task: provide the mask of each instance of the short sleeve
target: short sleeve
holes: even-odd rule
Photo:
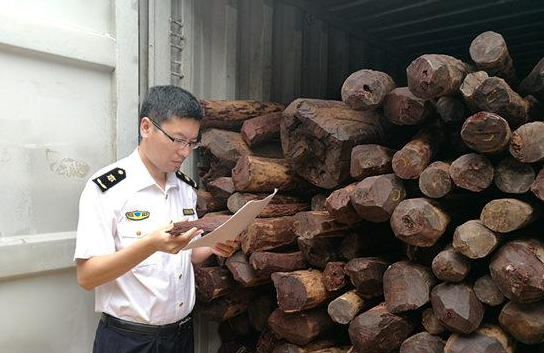
[[[79,210],[79,217],[77,230],[76,245],[74,259],[87,259],[96,256],[110,254],[115,252],[115,246],[113,226],[114,225],[115,215],[105,203],[105,199],[104,195],[95,184],[89,181],[86,185],[80,197]]]

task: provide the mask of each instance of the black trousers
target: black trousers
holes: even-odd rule
[[[192,320],[175,332],[159,333],[152,334],[135,332],[118,328],[101,319],[97,329],[93,349],[93,353],[193,353],[194,349],[194,341]]]

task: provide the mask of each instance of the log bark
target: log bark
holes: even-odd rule
[[[316,186],[327,189],[334,189],[348,180],[349,176],[351,151],[354,146],[367,143],[379,143],[384,139],[387,129],[387,125],[384,118],[378,113],[373,111],[353,111],[341,102],[306,99],[297,99],[286,108],[281,124],[281,138],[283,150],[287,160],[298,167],[296,172],[305,179]]]
[[[498,114],[508,122],[511,128],[515,128],[527,122],[528,118],[529,103],[513,90],[503,79],[496,77],[489,77],[483,81],[475,90],[473,96],[474,102],[481,110]]]
[[[202,121],[202,128],[214,127],[232,130],[239,130],[244,120],[250,119],[259,116],[275,112],[280,112],[284,110],[284,106],[278,103],[250,101],[217,101],[201,100],[200,102],[203,109],[204,117]]]
[[[259,218],[249,225],[246,231],[241,234],[241,246],[244,253],[249,255],[254,252],[276,249],[294,242],[296,238],[296,236],[293,230],[295,220],[293,216],[284,216],[286,217],[268,218]]]
[[[224,321],[236,316],[246,311],[254,295],[252,291],[244,288],[240,288],[231,292],[225,296],[221,297],[210,302],[201,304],[201,311],[204,316],[214,321]]]
[[[435,202],[425,198],[415,198],[413,199],[407,199],[403,201],[395,208],[390,221],[391,227],[396,237],[408,244],[421,247],[430,247],[436,243],[445,231],[450,221],[450,216],[443,211]]]
[[[348,353],[348,352],[350,348],[349,346],[342,346],[338,347],[332,347],[318,350],[312,351],[308,351],[308,353]]]
[[[264,142],[275,140],[279,140],[280,123],[282,115],[282,112],[277,112],[260,116],[244,121],[241,128],[241,137],[246,144],[252,148]]]
[[[347,324],[351,322],[355,317],[363,308],[366,304],[364,300],[354,289],[343,294],[335,299],[329,303],[327,310],[329,315],[334,322],[341,324]]]
[[[406,317],[388,312],[383,303],[357,316],[349,325],[349,335],[354,347],[357,352],[392,352],[399,348],[403,341],[412,333],[414,326]]]
[[[334,237],[319,237],[310,239],[298,238],[297,240],[298,246],[301,251],[303,256],[307,263],[317,268],[324,269],[329,262],[338,260],[338,247],[342,240],[342,237]]]
[[[538,208],[527,202],[511,198],[504,198],[502,199],[496,199],[491,201],[485,205],[481,212],[480,219],[487,228],[500,233],[508,233],[519,229],[531,223],[540,217],[540,212]]]
[[[445,344],[445,342],[439,337],[426,332],[421,332],[410,337],[405,340],[401,345],[399,353],[430,352],[443,352]]]
[[[530,94],[534,96],[543,103],[544,101],[544,56],[535,66],[528,76],[524,78],[521,82],[519,86],[519,91],[525,94]]]
[[[307,311],[294,313],[285,313],[279,309],[274,310],[268,319],[268,323],[273,332],[282,337],[288,341],[297,345],[306,345],[320,335],[333,327],[334,323],[330,318],[324,308],[316,308]]]
[[[423,171],[429,164],[431,160],[439,150],[445,139],[444,131],[440,124],[434,123],[424,128],[409,142],[400,150],[395,153],[392,160],[392,168],[396,175],[403,179],[417,179]]]
[[[469,110],[474,113],[480,110],[474,100],[474,93],[481,84],[485,79],[489,78],[488,74],[484,71],[476,71],[478,72],[469,73],[465,78],[460,88],[460,91]]]
[[[438,161],[432,163],[424,169],[419,178],[418,182],[419,188],[425,196],[433,198],[440,198],[448,194],[452,189],[452,183],[449,172],[450,164],[442,161]]]
[[[529,191],[535,179],[535,172],[531,165],[527,163],[522,163],[510,156],[502,159],[495,168],[494,177],[494,183],[502,192],[513,194],[521,194]]]
[[[207,191],[200,189],[196,191],[197,196],[197,200],[196,211],[198,216],[201,217],[208,213],[223,210],[227,204],[220,201],[222,200],[215,199],[211,193]]]
[[[434,313],[433,308],[426,308],[422,313],[422,319],[421,321],[423,326],[427,332],[433,335],[439,335],[445,332],[446,328],[442,325]]]
[[[447,55],[433,54],[425,54],[414,60],[406,69],[407,75],[408,87],[413,94],[424,99],[430,99],[453,94],[457,92],[469,70],[466,64],[455,58]]]
[[[269,329],[264,329],[266,330],[262,331],[257,342],[255,352],[258,353],[272,353],[275,347],[280,345],[282,341]]]
[[[294,217],[294,233],[301,238],[309,239],[319,237],[343,234],[350,226],[338,222],[326,211],[308,211],[306,212],[299,212]]]
[[[488,188],[493,181],[494,171],[492,164],[485,156],[474,153],[470,153],[461,156],[452,162],[450,168],[450,177],[456,186],[475,192],[479,192]]]
[[[174,235],[178,235],[182,234],[194,227],[203,230],[205,234],[214,230],[219,226],[228,220],[232,216],[226,215],[219,215],[217,216],[204,218],[193,221],[183,221],[174,223],[171,230],[166,232]]]
[[[304,181],[294,175],[287,161],[283,159],[277,159],[249,156],[243,156],[238,161],[232,171],[232,179],[237,191],[256,192],[271,192],[276,188],[284,191],[289,190],[293,190],[307,187]]]
[[[355,185],[349,195],[353,208],[360,217],[368,221],[377,223],[384,222],[389,220],[394,210],[400,202],[404,200],[406,193],[402,180],[394,174],[381,175],[369,177]]]
[[[378,257],[368,257],[366,258],[357,258],[349,261],[346,265],[344,269],[350,278],[351,282],[355,286],[357,291],[362,297],[366,299],[378,297],[383,294],[383,276],[389,264],[386,260]]]
[[[431,287],[435,284],[435,280],[431,272],[426,267],[407,261],[401,261],[395,263],[388,267],[383,276],[383,287],[386,309],[391,313],[398,313],[418,309],[429,302]]]
[[[438,279],[449,282],[460,282],[467,276],[471,268],[471,263],[466,257],[456,251],[450,246],[448,246],[433,259],[431,267],[434,274]]]
[[[474,291],[479,300],[483,303],[490,306],[497,306],[501,304],[505,301],[505,297],[496,285],[490,275],[486,274],[475,281],[473,288]]]
[[[511,301],[503,307],[499,316],[499,321],[502,327],[506,330],[519,341],[528,344],[535,344],[544,341],[544,303],[540,302],[528,304],[519,304]]]
[[[509,150],[513,157],[521,162],[528,163],[539,162],[544,160],[544,122],[539,121],[525,124],[516,129],[512,134],[511,142]]]
[[[236,161],[245,155],[251,155],[252,153],[249,147],[243,140],[240,133],[225,130],[215,129],[204,130],[202,137],[202,142],[201,140],[202,147],[208,150],[221,162],[227,165],[231,168],[236,164]]]
[[[440,321],[446,328],[459,333],[468,334],[476,330],[479,326],[483,318],[484,312],[484,307],[473,292],[472,288],[465,284],[450,284],[444,283],[435,286],[431,292],[431,301],[434,313]]]
[[[357,180],[362,180],[367,177],[391,173],[393,172],[391,163],[394,152],[394,150],[375,144],[367,144],[363,145],[359,145],[354,147],[351,152],[351,156],[350,173],[351,177]]]
[[[444,352],[453,353],[480,352],[488,352],[515,353],[516,342],[498,326],[486,324],[481,327],[471,334],[469,335],[452,334],[448,339],[444,348]]]
[[[317,194],[311,197],[311,211],[326,211],[326,200],[327,196],[322,194]]]
[[[356,188],[357,183],[353,183],[345,187],[334,191],[327,197],[325,204],[327,210],[330,215],[338,222],[345,224],[353,224],[358,222],[362,219],[355,210],[352,205],[350,201],[350,196],[351,192]]]
[[[383,102],[383,109],[385,117],[394,124],[399,125],[416,125],[424,122],[430,118],[434,112],[434,107],[431,101],[417,97],[406,87],[400,87],[394,89],[387,94]]]
[[[342,101],[352,109],[357,110],[370,110],[375,109],[380,106],[387,93],[396,87],[392,78],[387,74],[383,72],[373,70],[363,69],[353,73],[344,81],[341,91]]]
[[[332,347],[337,343],[331,339],[317,339],[301,347],[287,342],[282,344],[278,346],[274,349],[273,353],[306,353],[318,350],[327,348]]]
[[[253,287],[270,281],[268,276],[258,274],[253,268],[250,264],[248,259],[246,255],[242,252],[238,251],[228,258],[225,263],[226,266],[232,274],[233,278],[244,287]]]
[[[326,290],[323,280],[322,272],[318,270],[300,270],[291,272],[276,272],[271,275],[272,280],[276,289],[278,306],[281,310],[287,313],[292,312],[298,312],[319,306],[327,301],[333,294]]]
[[[344,268],[346,263],[342,261],[335,261],[327,263],[323,272],[323,282],[327,291],[332,292],[339,290],[343,288],[348,284],[348,280]]]
[[[538,174],[535,179],[531,186],[531,191],[536,197],[542,201],[544,201],[544,167]]]
[[[516,80],[512,57],[510,57],[506,43],[503,37],[498,33],[491,31],[486,31],[477,36],[472,42],[470,46],[469,51],[471,58],[475,62],[479,69],[486,71],[491,76],[497,76],[502,78],[511,84]]]
[[[275,272],[288,272],[305,269],[309,267],[302,254],[300,251],[291,253],[278,253],[261,251],[252,253],[249,259],[251,265],[255,270],[257,274],[264,276],[269,276]]]
[[[235,192],[234,184],[231,177],[221,177],[208,183],[207,188],[210,193],[215,200],[220,204],[226,207],[228,198]]]
[[[265,218],[287,216],[291,216],[299,212],[310,210],[310,203],[301,198],[293,196],[281,195],[276,194],[270,201],[270,202],[261,212],[257,217]],[[240,192],[235,192],[227,199],[227,207],[232,213],[236,213],[240,209],[249,201],[263,199],[269,195],[261,193],[256,194]]]
[[[494,256],[489,266],[491,276],[495,284],[508,299],[521,303],[529,303],[538,301],[544,298],[544,245],[538,239],[521,239],[512,241],[502,246]]]
[[[507,121],[500,116],[493,113],[482,111],[471,116],[464,121],[461,131],[461,136],[466,145],[477,152],[483,153],[496,154],[501,152],[508,148],[511,136],[511,131]]]
[[[478,259],[483,258],[489,255],[499,246],[501,239],[500,235],[486,227],[480,220],[470,220],[458,226],[454,232],[452,245],[457,252],[471,259]]]
[[[456,96],[444,96],[439,98],[436,104],[436,110],[440,117],[442,121],[448,124],[458,124],[463,122],[466,118],[468,114],[468,110],[463,100],[459,96],[455,95]]]
[[[200,301],[208,302],[221,296],[228,294],[234,288],[235,283],[228,269],[219,266],[209,267],[194,266],[195,282],[197,297]]]
[[[268,318],[272,312],[276,307],[275,299],[269,295],[261,295],[252,300],[247,309],[247,312],[250,323],[254,329],[261,332],[265,330],[268,326]]]

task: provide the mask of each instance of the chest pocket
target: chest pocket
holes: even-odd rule
[[[117,230],[120,246],[119,250],[127,247],[143,239],[156,228],[150,221],[127,221],[120,222],[117,226]],[[136,271],[141,268],[152,265],[156,265],[160,258],[160,255],[157,251],[145,259],[132,270]]]

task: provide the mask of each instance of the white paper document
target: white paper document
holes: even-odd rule
[[[265,198],[260,200],[252,200],[248,202],[233,215],[224,223],[211,232],[204,236],[191,242],[181,250],[186,250],[193,249],[198,247],[213,246],[217,243],[222,243],[228,240],[235,240],[237,236],[245,230],[268,204],[277,191],[276,188],[273,193]]]

